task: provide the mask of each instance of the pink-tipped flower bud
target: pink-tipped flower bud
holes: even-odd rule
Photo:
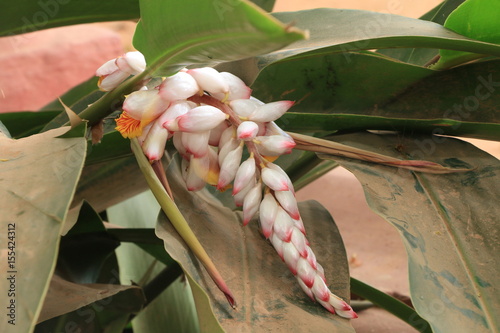
[[[100,67],[96,72],[96,76],[99,76],[98,86],[101,91],[110,91],[114,89],[126,79],[131,75],[120,70],[116,64],[116,58],[107,62]]]
[[[285,177],[279,172],[270,168],[266,167],[262,169],[262,180],[265,184],[267,186],[273,190],[276,191],[288,191],[289,189],[288,183],[288,179]]]
[[[219,165],[221,165],[222,167],[223,162],[228,154],[232,151],[236,149],[240,144],[240,141],[233,138],[234,139],[231,139],[222,146],[219,151],[218,157]]]
[[[237,135],[238,139],[241,139],[247,141],[253,140],[257,135],[259,131],[259,125],[256,123],[252,121],[244,121],[238,126],[237,131]]]
[[[233,190],[232,194],[235,195],[245,187],[249,183],[252,178],[255,178],[256,170],[255,160],[252,154],[249,158],[240,165],[237,171],[234,182]]]
[[[179,130],[185,132],[201,132],[210,130],[218,126],[222,122],[226,120],[229,116],[227,115],[217,108],[208,105],[204,105],[192,109],[188,112],[182,116],[178,117],[178,122]]]
[[[139,90],[141,91],[136,91],[127,96],[123,104],[123,110],[131,117],[144,123],[148,123],[157,118],[169,108],[169,102],[162,100],[158,94],[158,91],[154,90]]]
[[[146,66],[146,62],[144,57],[141,52],[135,51],[125,53],[123,56],[116,59],[116,64],[119,69],[131,75],[136,75],[141,73],[145,70]]]
[[[199,169],[195,167],[193,168],[191,164],[192,164],[194,159],[197,159],[193,156],[191,156],[191,161],[190,161],[188,169],[187,168],[186,185],[188,191],[198,191],[204,188],[205,184],[206,184],[203,178],[198,175]]]
[[[247,186],[246,186],[240,191],[235,195],[233,196],[234,202],[237,207],[239,207],[243,206],[244,198],[245,200],[246,196],[253,187],[255,186],[256,182],[255,178],[252,178]]]
[[[223,134],[225,130],[227,130],[230,125],[226,122],[223,122],[210,131],[210,135],[209,142],[210,145],[216,147],[219,145],[222,135]]]
[[[176,101],[171,104],[165,112],[161,115],[159,119],[163,126],[167,129],[172,132],[179,131],[177,119],[180,116],[185,114],[197,105],[193,103],[188,101]]]
[[[200,88],[197,83],[195,79],[190,75],[184,72],[179,72],[167,78],[159,85],[160,96],[164,99],[170,101],[184,100],[192,96],[200,91]]]
[[[305,258],[302,257],[298,260],[297,265],[297,275],[308,288],[308,289],[312,287],[314,283],[315,275],[316,277],[316,272]]]
[[[190,69],[186,72],[190,75],[195,79],[199,86],[202,90],[206,91],[212,95],[218,93],[229,94],[229,86],[224,78],[218,71],[213,68],[209,67],[200,68]]]
[[[279,165],[272,163],[267,163],[267,167],[276,171],[277,171],[283,175],[283,177],[287,179],[287,182],[289,190],[293,192],[291,193],[295,193],[294,189],[293,184],[288,175]]]
[[[152,125],[142,145],[143,152],[147,156],[150,161],[154,161],[159,160],[163,157],[165,151],[165,147],[169,134],[170,133],[157,122],[159,121],[155,121]]]
[[[190,159],[190,155],[187,151],[186,146],[185,148],[182,142],[182,137],[183,133],[181,132],[175,132],[172,139],[174,147],[175,147],[178,152],[184,159],[188,160]]]
[[[283,255],[283,241],[273,232],[270,237],[269,240],[270,238],[271,243],[282,260],[284,260]]]
[[[296,277],[299,284],[303,291],[309,296],[312,301],[316,302],[316,300],[310,288],[311,287],[306,286],[305,284],[299,276],[299,271]],[[312,287],[312,282],[311,285]]]
[[[220,170],[219,179],[217,185],[217,190],[225,189],[227,185],[229,185],[234,178],[236,174],[241,161],[243,149],[243,145],[241,143],[237,148],[227,154],[222,163]]]
[[[256,108],[252,114],[248,116],[249,120],[260,122],[267,122],[274,121],[279,118],[290,108],[294,105],[294,101],[277,101],[279,102],[274,102],[263,105]]]
[[[241,117],[247,117],[253,113],[253,112],[262,104],[257,101],[250,99],[238,99],[230,102],[229,105],[236,114]]]
[[[285,154],[289,154],[296,145],[293,139],[279,135],[272,135],[270,136],[257,136],[254,141],[257,145],[257,147],[260,153],[265,156],[279,156]]]
[[[318,275],[316,275],[315,278],[313,285],[311,289],[317,300],[320,300],[324,302],[328,302],[330,298],[330,293],[331,293],[322,278]]]
[[[248,193],[245,198],[243,202],[243,225],[246,226],[256,213],[259,208],[260,203],[262,198],[262,189],[261,184],[259,181]]]
[[[252,90],[238,77],[228,72],[220,72],[220,74],[225,80],[229,87],[229,95],[227,99],[230,101],[238,99],[246,99],[250,98]],[[212,95],[219,100],[226,98],[226,94],[222,93],[216,93]]]
[[[206,155],[209,149],[208,141],[210,134],[209,130],[204,132],[198,132],[194,133],[182,132],[182,143],[188,153],[194,155],[194,157],[198,158]]]
[[[283,245],[283,257],[285,262],[289,268],[291,272],[295,275],[297,275],[297,263],[300,257],[299,253],[295,247],[291,242],[284,242]]]
[[[227,129],[222,132],[218,145],[219,149],[222,149],[226,143],[232,140],[232,139],[236,138],[236,130],[234,126],[230,125]]]
[[[277,200],[284,210],[286,210],[289,215],[295,220],[299,220],[300,218],[300,214],[298,209],[297,202],[295,197],[291,191],[275,191],[274,194]]]
[[[292,236],[291,237],[291,241],[294,245],[299,253],[302,257],[306,258],[308,254],[307,247],[307,241],[304,235],[299,229],[295,228],[293,228]]]
[[[259,212],[261,229],[264,236],[268,239],[273,231],[274,223],[275,222],[279,207],[274,197],[271,193],[267,193],[261,203]]]
[[[289,215],[279,206],[273,228],[273,234],[277,235],[281,240],[285,242],[290,242],[294,226],[292,221]]]

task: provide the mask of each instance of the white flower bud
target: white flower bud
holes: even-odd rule
[[[271,193],[267,193],[262,201],[260,205],[260,212],[259,210],[260,218],[260,223],[263,234],[266,238],[269,238],[272,232],[279,207],[274,197]]]
[[[191,155],[191,160],[187,173],[186,186],[189,191],[198,191],[204,188],[205,184],[206,184],[203,178],[198,175],[199,170],[195,167],[194,169],[192,165],[191,165],[194,158],[196,157],[192,156]]]
[[[241,79],[234,75],[228,72],[220,72],[220,74],[228,85],[229,87],[229,95],[228,100],[230,101],[238,99],[249,99],[252,91]],[[216,93],[212,95],[219,100],[223,100],[227,96],[223,93]]]
[[[256,213],[259,208],[259,205],[261,201],[262,195],[262,191],[261,184],[259,181],[248,193],[245,198],[243,202],[243,225],[246,226]]]
[[[186,149],[187,152],[193,155],[198,158],[206,155],[209,149],[208,143],[210,132],[206,131],[204,132],[200,132],[192,133],[182,132],[182,144]]]
[[[273,234],[277,235],[281,240],[288,243],[291,239],[293,228],[293,223],[289,215],[279,206],[274,225],[273,230]]]
[[[238,139],[241,139],[247,141],[253,140],[257,135],[259,131],[259,127],[258,124],[252,121],[244,121],[238,126],[237,131],[237,135]]]
[[[165,147],[169,134],[170,133],[157,122],[159,121],[155,121],[152,125],[147,135],[145,140],[142,145],[143,152],[147,156],[150,161],[154,161],[159,160],[163,157],[165,151]]]
[[[291,191],[275,191],[274,194],[277,200],[284,210],[286,210],[292,219],[297,220],[301,219],[300,218],[300,214],[298,209],[297,202],[295,197]]]
[[[187,101],[176,101],[171,104],[165,112],[161,115],[159,119],[163,126],[167,129],[172,132],[179,130],[177,121],[177,117],[187,113],[189,111],[196,106],[194,103]]]
[[[204,105],[192,109],[188,112],[182,116],[178,117],[178,122],[179,130],[185,132],[201,132],[210,130],[216,127],[225,120],[230,117],[217,108],[208,105]]]
[[[246,196],[253,187],[255,186],[256,182],[255,178],[254,178],[250,180],[249,184],[248,184],[240,191],[235,195],[233,197],[234,201],[236,206],[239,207],[243,206],[243,203]]]
[[[216,147],[218,146],[221,139],[221,137],[224,132],[230,126],[227,122],[223,122],[210,131],[210,135],[209,144]]]
[[[293,139],[279,135],[272,135],[270,136],[257,136],[254,141],[257,145],[258,150],[262,155],[269,156],[279,156],[285,154],[289,154],[296,145]]]
[[[288,179],[281,174],[280,172],[267,167],[266,167],[262,169],[262,174],[261,172],[263,182],[270,188],[275,191],[288,191],[289,189],[288,183]]]
[[[285,262],[293,274],[296,275],[297,273],[297,263],[300,257],[299,253],[295,247],[291,242],[284,242],[283,245],[283,257]]]
[[[306,286],[309,288],[313,287],[315,277],[316,275],[316,271],[311,267],[309,263],[306,259],[301,257],[298,261],[297,266],[297,274],[304,284]]]
[[[229,103],[229,105],[237,115],[243,117],[247,117],[254,112],[255,109],[261,104],[257,101],[250,99],[237,99],[239,100],[234,100]]]
[[[164,99],[169,101],[184,100],[192,96],[200,91],[200,89],[195,79],[190,75],[184,72],[179,72],[167,78],[161,83],[159,88],[160,96]]]
[[[236,174],[241,161],[243,149],[243,145],[241,143],[237,148],[227,154],[222,163],[220,168],[220,172],[217,187],[218,190],[224,189],[234,178]]]
[[[263,105],[256,108],[252,114],[248,116],[248,119],[253,121],[260,122],[267,122],[274,121],[279,118],[290,108],[294,105],[294,101],[277,101],[279,102],[274,102]]]
[[[195,79],[199,86],[202,90],[206,91],[212,95],[216,93],[221,93],[225,94],[229,93],[229,86],[224,78],[218,71],[213,68],[209,67],[190,69],[186,72],[189,74]]]
[[[147,123],[155,119],[165,112],[169,106],[170,103],[160,98],[158,91],[154,90],[139,90],[141,91],[136,91],[127,96],[123,104],[123,109],[128,115],[137,120],[143,121]]]
[[[116,59],[116,64],[119,69],[131,75],[136,75],[141,73],[145,70],[146,66],[146,62],[144,57],[141,52],[136,51],[128,52],[122,56]]]
[[[234,139],[229,140],[222,148],[220,148],[218,156],[219,165],[221,165],[222,167],[223,162],[226,157],[228,153],[236,149],[239,145],[239,140],[237,140],[233,138]]]
[[[234,182],[233,193],[231,194],[235,195],[245,187],[249,183],[251,179],[255,177],[256,169],[255,160],[252,156],[240,165],[237,171]]]

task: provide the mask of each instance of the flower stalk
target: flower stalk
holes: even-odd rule
[[[169,195],[165,192],[169,184],[158,187],[159,181],[149,171],[152,163],[158,174],[163,150],[167,140],[173,138],[174,145],[182,157],[182,174],[188,190],[195,191],[202,189],[207,184],[216,186],[218,190],[224,191],[232,187],[235,204],[243,207],[243,227],[251,222],[256,216],[260,216],[262,233],[268,239],[307,295],[331,312],[347,318],[357,318],[356,314],[347,303],[331,293],[327,286],[323,270],[309,245],[298,207],[292,182],[286,173],[277,165],[272,162],[281,155],[290,153],[296,144],[292,137],[279,128],[274,122],[293,106],[294,101],[281,101],[265,104],[251,96],[251,89],[235,76],[229,73],[220,73],[212,68],[206,67],[181,71],[167,78],[154,89],[143,87],[127,96],[123,105],[123,113],[117,120],[117,128],[124,137],[131,138],[134,152],[148,181],[160,204],[176,229],[207,269],[232,306],[236,304],[229,290],[185,221]],[[244,147],[251,156],[242,162]],[[105,76],[115,68],[109,64]],[[124,63],[123,59],[115,64]]]

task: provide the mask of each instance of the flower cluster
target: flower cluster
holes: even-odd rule
[[[347,318],[357,318],[351,307],[328,289],[323,271],[308,243],[303,223],[298,208],[292,183],[285,171],[272,162],[281,155],[290,153],[295,144],[292,138],[273,122],[282,116],[294,103],[290,101],[280,101],[266,104],[252,97],[250,88],[241,80],[232,74],[205,67],[181,71],[163,80],[160,85],[152,89],[143,88],[128,95],[124,101],[122,115],[116,121],[118,130],[126,138],[138,138],[144,153],[151,161],[159,160],[163,155],[167,140],[172,138],[174,146],[182,157],[182,173],[188,190],[195,191],[202,189],[207,183],[222,191],[231,188],[236,205],[243,207],[243,224],[247,225],[258,213],[262,232],[297,279],[300,286],[311,299],[318,302],[331,312]],[[242,161],[245,146],[250,156]],[[117,59],[116,63],[120,71],[124,71]]]

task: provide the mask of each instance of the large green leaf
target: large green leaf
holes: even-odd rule
[[[20,112],[4,113],[0,113],[0,121],[6,126],[10,133],[13,138],[19,138],[34,134],[38,132],[41,128],[53,118],[57,116],[60,111],[56,111],[52,111],[36,112]]]
[[[200,284],[209,296],[211,304],[220,323],[227,332],[248,331],[252,332],[271,331],[280,331],[301,332],[305,331],[326,332],[353,332],[349,321],[329,313],[317,304],[312,303],[302,291],[293,276],[271,246],[261,235],[255,221],[245,228],[241,226],[241,214],[224,207],[209,193],[205,190],[193,194],[185,190],[177,164],[171,164],[170,172],[171,185],[176,196],[176,202],[191,227],[225,279],[233,292],[238,306],[236,310],[232,309],[206,273],[192,256],[186,246],[165,217],[161,214],[157,228],[157,235],[165,241],[165,246],[170,255],[181,264],[188,277]],[[332,291],[344,298],[348,298],[349,279],[345,250],[337,229],[329,213],[317,202],[300,203],[300,208],[312,247],[318,256],[318,260],[325,268],[326,276],[330,279]]]
[[[421,316],[430,322],[435,333],[444,332],[490,332],[499,330],[500,322],[497,313],[500,306],[500,279],[500,266],[497,259],[500,248],[498,240],[498,217],[500,213],[497,203],[500,197],[500,162],[490,155],[461,140],[432,136],[416,136],[407,138],[406,144],[397,151],[392,147],[398,145],[399,137],[391,135],[383,136],[365,133],[331,137],[335,141],[393,156],[402,154],[411,159],[425,159],[452,167],[472,168],[469,172],[441,175],[426,174],[336,157],[322,156],[334,160],[355,174],[363,186],[367,200],[372,209],[397,228],[401,235],[409,257],[410,285],[413,303]]]
[[[0,14],[0,36],[7,36],[16,34],[20,34],[61,26],[93,22],[126,20],[139,18],[139,6],[137,0],[127,0],[121,1],[119,5],[112,2],[105,2],[98,0],[75,1],[61,0],[35,1],[27,0],[16,1],[15,5],[5,3]]]
[[[1,213],[0,224],[2,229],[0,233],[2,261],[10,266],[4,266],[8,275],[14,278],[9,282],[4,276],[0,285],[0,291],[6,303],[15,300],[15,319],[16,329],[23,332],[31,332],[39,315],[56,261],[59,236],[83,166],[87,141],[83,137],[69,138],[58,138],[70,129],[66,127],[17,140],[0,137],[0,209]],[[7,332],[10,326],[8,317],[4,314],[0,322],[0,330]],[[14,294],[5,299],[14,284]]]
[[[252,86],[255,95],[266,102],[284,99],[288,99],[297,101],[291,110],[278,122],[285,130],[305,132],[371,129],[399,131],[408,133],[425,131],[430,133],[466,136],[500,141],[500,110],[498,106],[500,102],[500,83],[494,74],[500,71],[500,61],[490,61],[472,64],[440,72],[397,62],[371,54],[350,53],[348,60],[342,55],[318,53],[297,56],[274,63],[264,68]],[[330,113],[322,115],[316,113]]]
[[[377,52],[391,57],[407,63],[424,66],[434,61],[434,60],[439,54],[439,49],[417,48],[407,48],[403,49],[397,48],[399,49],[386,49],[378,50]],[[466,0],[446,0],[419,18],[425,20],[437,23],[443,25],[449,15],[461,4]]]
[[[102,306],[108,306],[111,301],[115,298],[115,302],[120,298],[127,306],[121,309],[124,314],[128,314],[140,311],[141,307],[144,302],[144,297],[140,288],[136,286],[124,286],[116,284],[118,281],[117,276],[106,284],[77,284],[64,280],[59,275],[54,275],[50,284],[50,287],[44,302],[44,306],[40,315],[39,323],[80,309],[93,303],[97,306],[101,306],[102,313]],[[119,293],[125,293],[124,295],[116,296]],[[111,300],[103,300],[109,298]]]
[[[451,13],[444,24],[445,27],[470,38],[491,43],[500,44],[499,18],[500,6],[500,2],[496,0],[467,0]],[[480,51],[475,54],[466,52],[460,52],[449,50],[440,50],[440,58],[435,67],[441,69],[446,68],[470,61],[484,56]]]
[[[84,200],[88,201],[93,208],[98,212],[100,212],[111,206],[147,190],[147,184],[140,172],[134,157],[126,157],[118,159],[86,166],[83,170],[81,179],[80,179],[75,196],[74,205]]]
[[[187,282],[176,281],[135,318],[132,323],[134,330],[141,332],[163,332],[167,329],[173,332],[180,332],[193,333],[198,331],[198,323],[192,294]],[[148,191],[115,205],[107,210],[109,221],[114,224],[131,228],[154,228],[160,208],[152,193]],[[123,284],[132,282],[143,283],[148,281],[141,281],[143,276],[154,262],[154,258],[133,244],[123,244],[116,250],[120,267],[120,278]],[[157,263],[151,273],[152,277],[157,274],[166,266],[161,263]],[[157,245],[165,252],[162,244]],[[151,236],[157,239],[153,233]]]
[[[349,62],[350,56],[349,51],[366,50],[381,48],[437,48],[458,50],[500,56],[500,45],[474,40],[458,34],[436,23],[394,15],[356,10],[346,10],[322,8],[295,12],[277,13],[272,15],[284,22],[294,22],[298,28],[309,30],[310,38],[306,40],[296,42],[287,47],[273,53],[232,63],[221,67],[241,77],[248,83],[252,83],[261,69],[273,62],[302,53],[322,49],[326,52],[342,53]]]
[[[202,0],[182,1],[145,1],[140,1],[141,9],[141,19],[137,26],[134,38],[134,46],[145,55],[148,65],[156,74],[169,75],[182,67],[192,64],[202,64],[239,59],[257,55],[278,49],[297,40],[304,38],[303,32],[284,25],[250,2],[239,0],[219,0],[214,2]]]

